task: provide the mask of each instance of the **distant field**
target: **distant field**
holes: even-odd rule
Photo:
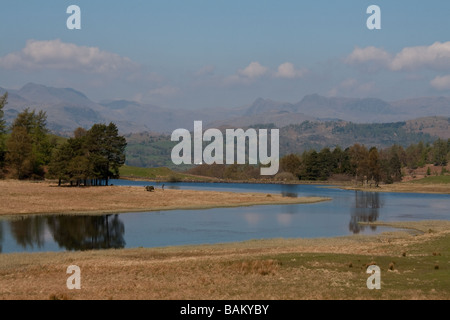
[[[426,177],[422,179],[416,180],[411,181],[411,183],[420,184],[450,184],[450,176],[446,175],[448,176],[432,176]]]

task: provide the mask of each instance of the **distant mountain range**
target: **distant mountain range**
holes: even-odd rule
[[[273,124],[278,127],[301,124],[306,121],[315,122],[343,121],[357,123],[381,123],[405,121],[423,117],[441,116],[450,118],[450,97],[428,97],[388,102],[374,98],[361,99],[337,97],[326,97],[315,94],[306,96],[300,101],[296,103],[279,102],[268,99],[259,98],[249,105],[227,109],[223,108],[196,110],[172,109],[125,100],[94,102],[82,93],[70,88],[56,88],[30,83],[18,90],[12,90],[0,88],[0,95],[8,90],[9,96],[8,103],[5,108],[5,118],[9,123],[25,108],[47,111],[49,128],[56,133],[62,134],[71,132],[78,127],[90,128],[94,123],[114,121],[122,133],[134,133],[144,131],[163,133],[169,133],[178,128],[192,129],[194,120],[202,120],[205,127],[246,127],[258,124]]]

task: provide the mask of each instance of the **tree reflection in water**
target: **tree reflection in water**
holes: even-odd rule
[[[291,185],[287,184],[289,185],[281,185],[281,193],[283,197],[287,197],[296,198],[298,197],[297,188],[296,190],[296,185]]]
[[[97,249],[122,248],[126,245],[123,237],[124,233],[124,224],[116,214],[110,219],[111,215],[104,215],[102,216],[57,216],[48,218],[48,225],[55,241],[62,247],[68,250],[90,250]]]
[[[380,193],[376,192],[363,192],[355,191],[355,204],[351,211],[351,218],[349,224],[349,230],[355,234],[357,234],[364,230],[367,226],[359,224],[359,222],[374,222],[378,220],[379,216],[379,210],[382,206],[382,202],[380,198]],[[370,226],[371,230],[375,231],[377,226]]]
[[[44,244],[44,237],[47,226],[54,240],[59,246],[68,250],[89,250],[98,249],[121,248],[125,247],[124,232],[124,225],[117,215],[104,215],[102,216],[58,216],[46,217],[42,216],[24,217],[19,220],[14,220],[9,222],[12,235],[17,243],[25,249],[28,247],[32,248],[36,247],[41,248]],[[1,230],[0,232],[0,245],[1,243]]]
[[[24,248],[30,247],[32,248],[36,247],[41,248],[44,244],[45,223],[46,218],[39,216],[33,216],[29,217],[22,217],[16,220],[10,221],[10,228],[12,236],[14,237],[18,245],[22,246]]]

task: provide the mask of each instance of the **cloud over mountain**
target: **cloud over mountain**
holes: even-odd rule
[[[356,47],[350,55],[345,60],[346,64],[361,65],[371,63],[375,63],[392,71],[405,71],[416,70],[420,68],[426,68],[434,70],[450,69],[450,42],[436,42],[428,46],[422,46],[406,47],[394,55],[392,55],[383,49],[371,46],[364,48]]]
[[[291,79],[303,77],[307,72],[307,70],[305,69],[296,69],[294,65],[289,62],[288,62],[281,64],[278,68],[276,74],[275,72],[275,77],[280,78],[284,78]]]
[[[79,46],[72,43],[66,43],[58,39],[44,41],[32,40],[28,40],[24,48],[20,51],[11,53],[3,57],[0,57],[0,67],[8,69],[18,69],[27,71],[31,71],[45,69],[75,71],[84,73],[103,74],[135,70],[138,65],[130,59],[111,52],[103,51],[96,47]]]

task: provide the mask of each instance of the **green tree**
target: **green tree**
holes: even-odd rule
[[[440,166],[446,166],[447,164],[447,152],[448,154],[447,146],[447,142],[444,141],[440,139],[438,139],[433,145],[432,151],[433,155],[433,161],[435,165]]]
[[[314,150],[313,150],[309,152],[304,152],[302,155],[302,164],[299,176],[300,181],[301,180],[316,180],[318,179],[320,175],[319,158],[319,154]]]
[[[54,150],[51,161],[49,165],[48,173],[48,177],[58,179],[58,184],[60,187],[63,180],[70,180],[71,176],[69,169],[69,165],[72,158],[73,160],[75,151],[73,147],[73,143],[70,143],[70,140]]]
[[[5,158],[6,148],[5,140],[6,128],[6,122],[4,119],[4,107],[7,103],[8,92],[7,94],[7,92],[2,96],[0,98],[0,169],[3,167]]]
[[[338,174],[351,174],[351,165],[349,156],[348,152],[344,151],[338,146],[333,150],[332,155],[334,166],[334,168],[333,173]]]
[[[11,135],[6,144],[7,150],[6,161],[10,164],[11,168],[15,170],[16,176],[19,179],[23,179],[30,178],[33,172],[33,166],[34,160],[32,151],[33,149],[32,141],[30,137],[25,128],[21,127],[14,127],[11,133]]]
[[[86,146],[89,152],[90,159],[90,163],[93,164],[94,171],[101,179],[105,180],[107,186],[110,178],[117,178],[119,175],[119,169],[125,162],[125,157],[126,139],[118,134],[118,128],[113,122],[108,125],[102,124],[94,124],[92,128],[86,133]]]
[[[397,181],[397,182],[402,180],[402,165],[399,157],[397,153],[394,153],[390,159],[389,161],[389,165],[391,176],[393,180],[393,181]]]
[[[46,126],[47,117],[45,112],[41,111],[37,112],[34,110],[30,111],[27,107],[23,112],[19,114],[15,120],[12,125],[12,130],[16,127],[21,127],[25,128],[27,132],[30,136],[32,140],[33,148],[33,152],[35,159],[36,163],[35,164],[36,168],[49,164],[51,157],[52,149],[56,146],[50,140],[49,131]]]
[[[371,148],[369,152],[368,163],[368,179],[374,180],[375,183],[378,188],[379,183],[381,179],[381,168],[379,156],[377,148],[373,147],[374,148]]]
[[[74,131],[74,138],[71,138],[54,152],[49,168],[49,177],[59,178],[59,185],[62,180],[67,180],[78,185],[82,184],[101,185],[103,180],[107,186],[110,178],[117,178],[119,175],[119,169],[125,162],[125,153],[126,141],[124,137],[118,134],[118,130],[115,124],[111,123],[109,125],[99,124],[95,124],[89,131],[79,128]]]
[[[364,183],[364,180],[369,180],[369,152],[365,146],[360,144],[356,144],[349,148],[350,162],[352,167],[355,173],[356,180]]]

